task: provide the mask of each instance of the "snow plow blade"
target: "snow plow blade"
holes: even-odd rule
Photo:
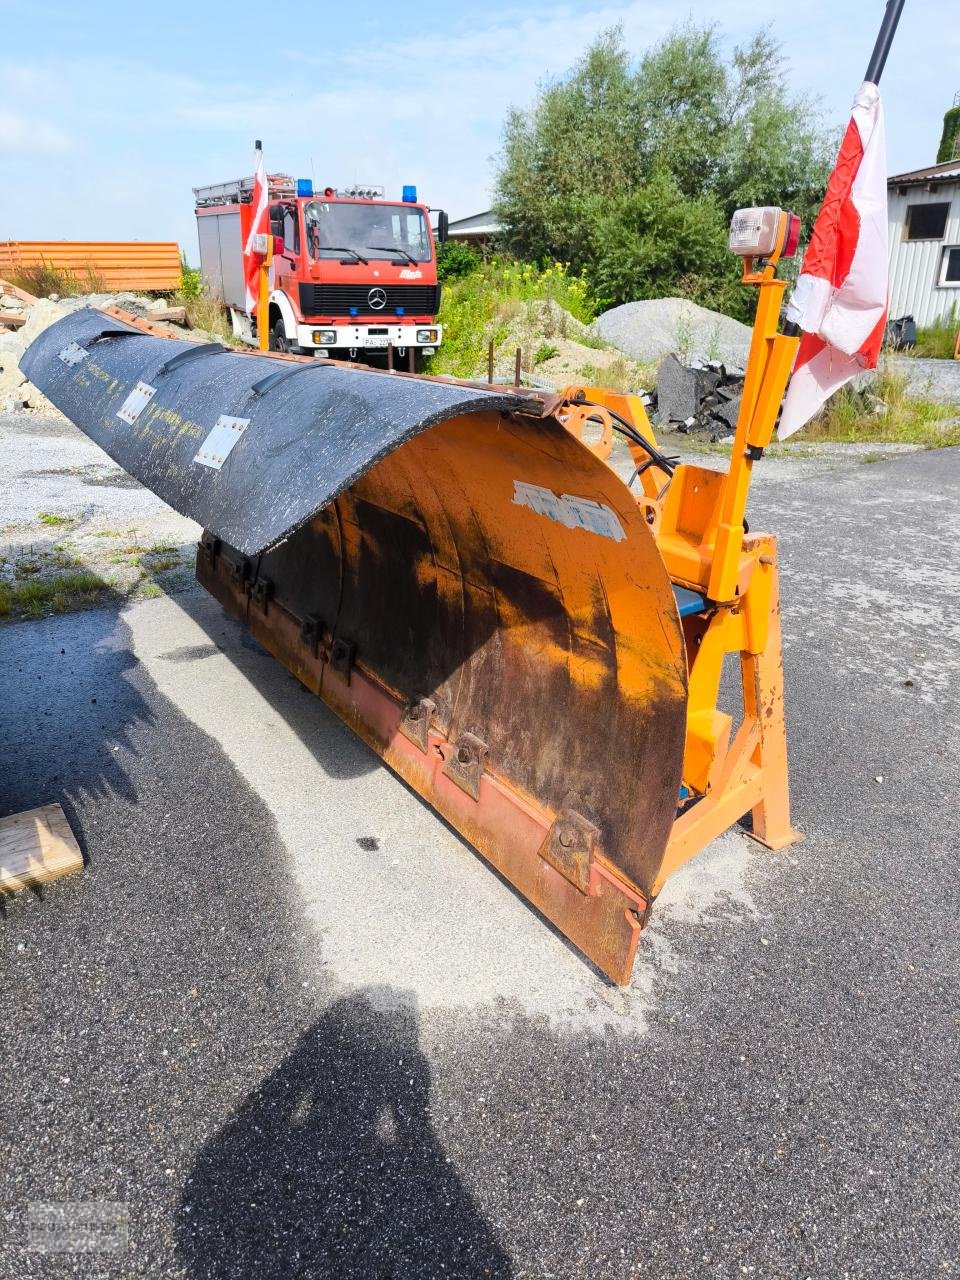
[[[206,530],[198,552],[197,577],[206,588],[610,978],[626,982],[677,812],[684,752],[687,670],[678,606],[647,520],[625,484],[555,417],[558,397],[235,352],[155,336],[88,309],[67,317],[43,333],[25,354],[21,368],[46,396],[128,472]]]

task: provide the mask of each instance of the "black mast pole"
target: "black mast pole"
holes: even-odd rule
[[[890,48],[904,5],[904,0],[887,0],[885,13],[864,78],[868,83],[878,84],[885,65]]]

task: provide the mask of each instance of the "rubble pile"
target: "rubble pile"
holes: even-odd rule
[[[104,307],[115,306],[138,316],[148,316],[152,319],[184,322],[177,313],[182,309],[171,309],[165,299],[150,299],[126,292],[110,294],[88,294],[62,298],[55,294],[39,299],[0,279],[0,412],[12,412],[22,409],[51,409],[49,402],[23,375],[19,367],[20,357],[39,334],[67,314],[86,306]],[[205,336],[195,332],[192,336]]]
[[[742,368],[732,368],[715,360],[684,365],[672,352],[661,362],[657,375],[653,421],[658,426],[686,433],[692,431],[708,433],[713,442],[725,442],[735,430],[743,390],[744,372]]]

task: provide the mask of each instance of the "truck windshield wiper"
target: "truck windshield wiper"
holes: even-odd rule
[[[366,246],[367,250],[381,251],[390,253],[395,255],[400,254],[409,262],[414,265],[419,265],[418,261],[409,252],[403,248],[398,246]]]
[[[355,260],[367,265],[369,264],[369,260],[361,255],[356,250],[347,247],[331,246],[324,245],[319,247],[321,252],[334,252],[351,254]]]

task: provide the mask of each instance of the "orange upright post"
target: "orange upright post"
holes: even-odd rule
[[[269,276],[273,253],[273,237],[269,233],[266,237],[267,248],[262,260],[259,273],[259,292],[257,312],[258,335],[260,351],[265,352],[269,350],[269,303],[270,289]]]

